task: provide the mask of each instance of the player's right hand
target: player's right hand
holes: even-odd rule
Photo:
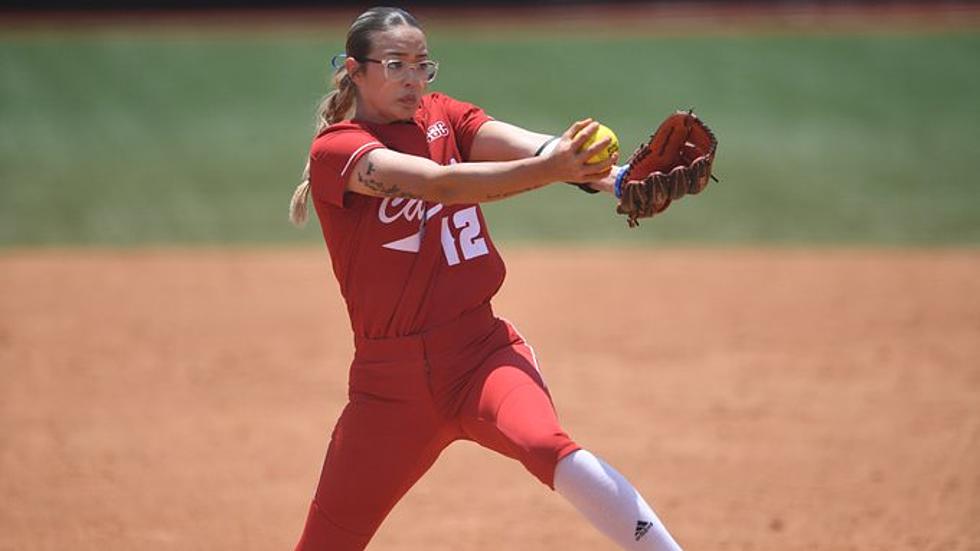
[[[590,147],[582,149],[583,145],[595,134],[599,127],[599,123],[590,118],[574,122],[561,136],[558,143],[548,157],[554,173],[553,181],[582,182],[595,181],[603,178],[608,175],[618,160],[618,153],[598,163],[587,164],[587,160],[606,148],[611,141],[611,137],[606,137],[593,143]]]

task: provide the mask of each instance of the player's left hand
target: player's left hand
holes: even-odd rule
[[[711,173],[717,147],[717,141],[712,131],[691,111],[678,111],[663,121],[649,141],[641,145],[632,155],[627,166],[616,176],[615,193],[620,200],[616,212],[627,215],[629,227],[638,226],[638,219],[651,217],[667,208],[673,200],[677,200],[688,194],[699,194],[713,177]]]

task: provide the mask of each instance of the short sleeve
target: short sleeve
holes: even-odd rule
[[[347,180],[354,166],[361,157],[372,150],[385,147],[376,137],[361,129],[343,129],[322,134],[313,143],[310,154],[310,178],[311,188],[314,199],[325,202],[340,208],[344,207],[344,194]]]
[[[485,113],[483,109],[473,104],[457,100],[448,96],[441,95],[445,111],[456,136],[458,148],[464,160],[469,160],[472,143],[479,129],[484,123],[494,119]]]

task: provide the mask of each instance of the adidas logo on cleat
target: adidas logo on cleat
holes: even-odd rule
[[[652,522],[645,521],[639,520],[637,523],[634,534],[635,540],[638,541],[647,533],[652,526]]]

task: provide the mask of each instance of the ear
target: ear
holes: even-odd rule
[[[357,79],[364,77],[359,71],[362,65],[356,60],[351,57],[346,57],[344,61],[345,68],[348,74],[353,81],[357,82]]]

